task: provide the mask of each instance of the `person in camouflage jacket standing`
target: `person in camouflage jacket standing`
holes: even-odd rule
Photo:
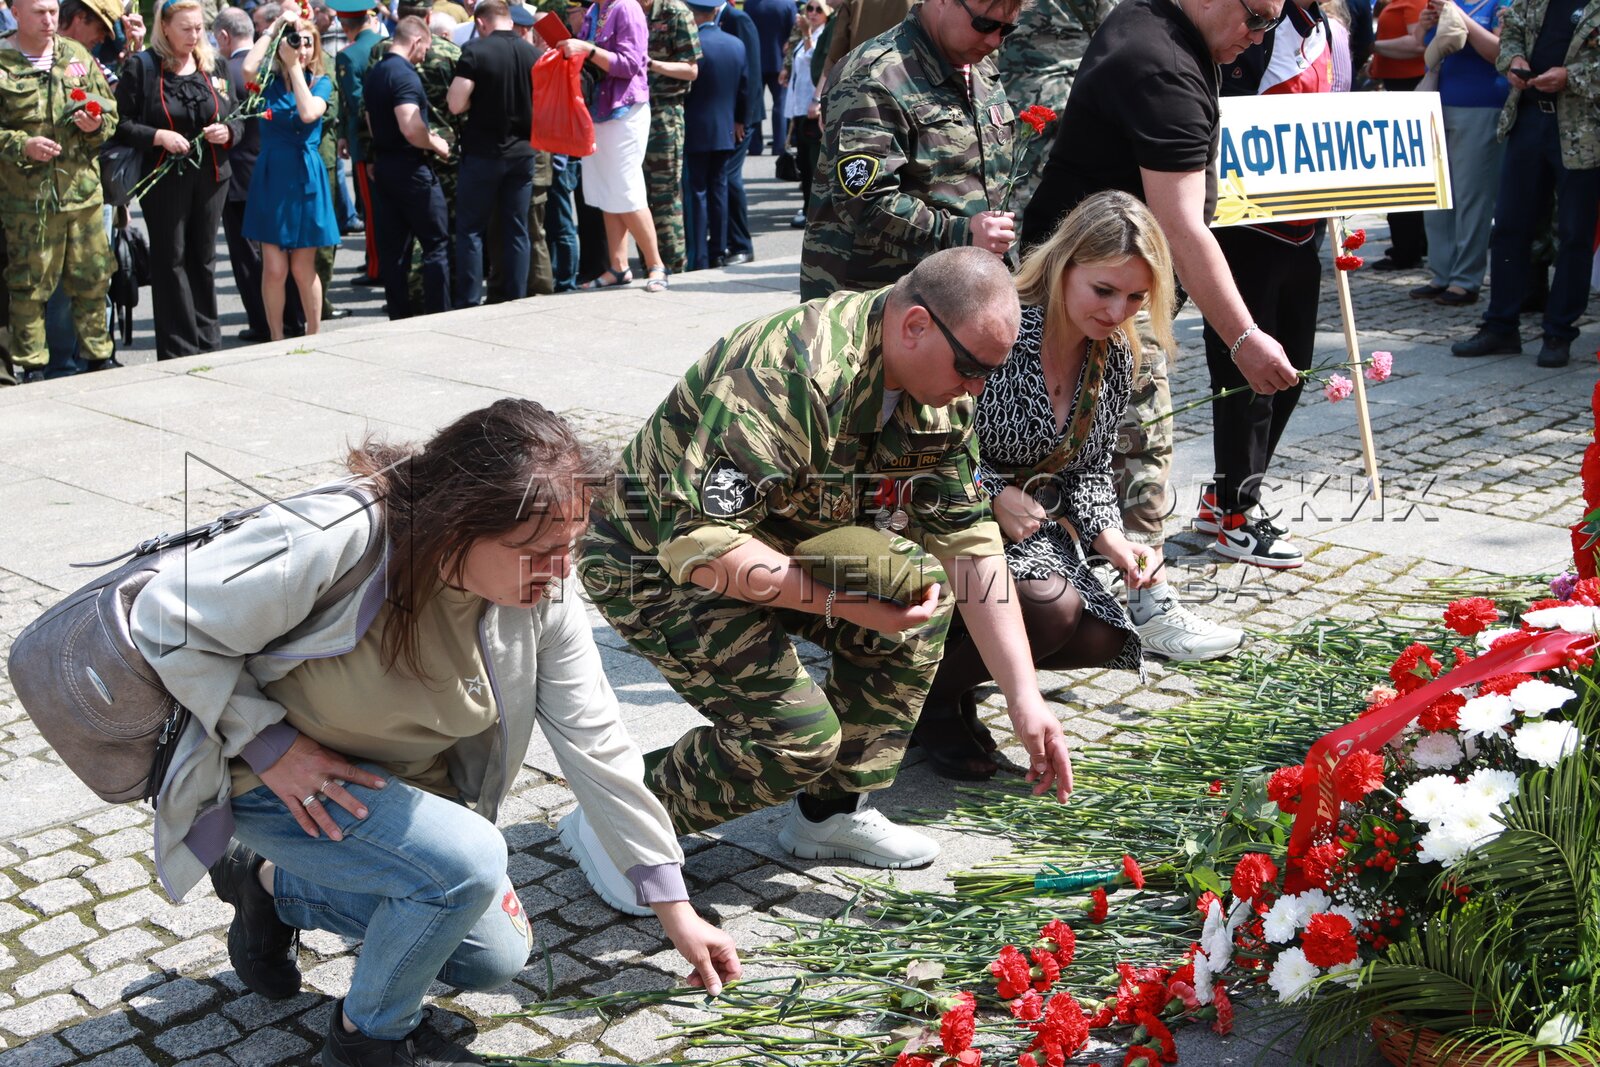
[[[18,29],[0,38],[0,217],[10,255],[5,274],[10,299],[11,359],[25,380],[48,364],[43,306],[59,283],[71,298],[74,324],[86,359],[92,367],[114,355],[105,317],[105,294],[114,267],[102,217],[102,197],[98,150],[115,129],[117,114],[112,92],[97,62],[79,43],[57,35],[57,0],[19,0],[14,9]]]
[[[942,651],[952,600],[931,587],[918,604],[903,605],[819,588],[791,558],[799,544],[818,534],[863,523],[906,534],[939,560],[957,590],[990,590],[963,601],[963,612],[1003,691],[1039,793],[1054,784],[1062,801],[1070,787],[1070,761],[1059,723],[1040,698],[999,534],[987,502],[975,487],[974,395],[1009,353],[1021,317],[1015,289],[1000,259],[969,248],[932,254],[892,288],[834,295],[743,325],[718,343],[688,372],[623,453],[617,485],[597,498],[577,553],[579,574],[596,608],[712,725],[691,729],[671,749],[647,756],[646,783],[662,799],[681,834],[796,798],[778,841],[795,856],[849,858],[882,868],[930,863],[938,845],[860,805],[860,795],[891,785]],[[833,653],[830,673],[818,688],[795,654],[790,634],[805,636]]]
[[[1114,5],[1114,0],[1032,0],[1019,15],[1017,31],[1006,38],[997,56],[998,67],[1008,100],[1019,110],[1039,104],[1059,113],[1064,109],[1076,71],[1095,30]],[[1029,136],[1018,149],[1017,182],[1008,207],[1021,217],[1041,175],[1052,137]]]
[[[687,269],[683,195],[684,102],[692,82],[697,75],[701,49],[693,18],[682,0],[640,0],[648,20],[648,74],[651,112],[651,125],[643,164],[649,204],[656,230],[660,254],[669,271],[677,275]]]
[[[890,284],[934,251],[971,244],[1003,257],[1015,238],[1014,216],[999,209],[1010,174],[1015,117],[991,55],[1016,25],[1022,0],[973,0],[969,15],[966,0],[924,0],[895,28],[852,52],[835,70],[823,106],[824,129],[812,208],[802,248],[801,297],[808,300],[842,289],[857,290]]]

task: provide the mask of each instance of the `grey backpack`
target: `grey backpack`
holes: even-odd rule
[[[158,571],[183,565],[188,552],[256,517],[273,503],[228,512],[210,524],[149,539],[119,557],[75,566],[98,567],[130,559],[67,596],[24,629],[11,647],[8,668],[17,697],[44,737],[72,771],[101,798],[112,803],[157,798],[189,713],[165,688],[132,639],[129,620],[134,600]],[[339,493],[350,495],[374,526],[362,559],[317,599],[310,616],[327,609],[359,588],[373,573],[385,554],[370,491],[349,483],[336,483],[284,499]]]

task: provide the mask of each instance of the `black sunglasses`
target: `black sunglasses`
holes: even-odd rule
[[[979,381],[986,380],[1000,369],[1003,364],[989,365],[977,359],[956,337],[950,329],[928,305],[924,298],[918,293],[912,293],[913,300],[926,311],[931,320],[943,335],[952,349],[954,370],[964,380]]]
[[[988,35],[998,31],[1003,40],[1018,28],[1016,23],[1005,22],[991,18],[975,14],[968,5],[966,0],[957,0],[957,2],[969,17],[972,28],[979,34]]]
[[[1285,9],[1276,16],[1258,14],[1243,0],[1238,1],[1247,14],[1244,23],[1247,30],[1252,33],[1264,33],[1277,27],[1283,20],[1286,14],[1288,0],[1285,0]]]
[[[824,9],[820,6],[816,5],[807,5],[804,10],[808,13],[824,13]]]

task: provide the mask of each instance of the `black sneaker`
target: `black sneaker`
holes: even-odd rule
[[[263,859],[239,842],[232,842],[224,855],[210,870],[210,878],[218,897],[234,907],[235,914],[228,931],[227,943],[230,961],[244,986],[268,999],[281,1000],[294,996],[301,989],[301,975],[297,965],[297,931],[279,918],[272,895],[262,888],[257,876]]]
[[[1556,340],[1546,337],[1537,358],[1537,366],[1544,368],[1556,368],[1568,365],[1570,358],[1570,342]]]
[[[1303,555],[1288,539],[1288,530],[1273,524],[1268,518],[1236,515],[1225,515],[1215,543],[1215,550],[1224,557],[1253,565],[1274,569],[1292,569],[1303,565]]]
[[[426,1016],[421,1024],[409,1034],[397,1040],[370,1038],[359,1032],[349,1033],[343,1027],[343,998],[335,1002],[321,1056],[322,1067],[456,1067],[460,1065],[484,1065],[486,1061],[441,1035]]]
[[[1521,339],[1516,334],[1500,333],[1481,328],[1472,338],[1455,344],[1451,348],[1452,356],[1470,358],[1494,355],[1520,355],[1522,351]]]

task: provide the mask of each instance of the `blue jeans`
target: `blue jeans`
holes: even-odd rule
[[[1600,204],[1600,168],[1569,170],[1562,163],[1556,116],[1524,101],[1506,142],[1490,247],[1491,300],[1482,321],[1485,329],[1498,334],[1518,334],[1521,308],[1529,282],[1532,243],[1540,215],[1553,194],[1556,198],[1557,249],[1555,267],[1543,318],[1543,335],[1550,340],[1570,343],[1580,334],[1574,323],[1587,306],[1593,241]]]
[[[507,843],[492,823],[458,803],[418,789],[385,774],[390,783],[381,791],[350,785],[348,790],[368,807],[368,817],[361,821],[333,803],[325,807],[345,836],[340,842],[306,836],[271,789],[263,786],[232,800],[236,839],[275,864],[274,893],[278,917],[295,928],[326,930],[364,942],[343,1008],[362,1034],[389,1041],[403,1037],[420,1023],[424,995],[434,978],[461,989],[487,991],[508,984],[526,965],[532,942],[527,918],[507,876]]]
[[[755,130],[753,126],[747,129],[745,138],[735,149],[727,164],[728,206],[728,225],[726,249],[711,249],[712,262],[705,266],[716,267],[724,254],[742,253],[753,254],[753,245],[749,228],[747,199],[744,186],[743,169]]]
[[[484,243],[494,209],[498,204],[500,224],[504,229],[501,299],[508,301],[526,297],[531,248],[527,222],[533,187],[534,157],[509,158],[463,155],[459,164],[456,230],[456,270],[454,307],[475,307],[482,299],[484,284]]]
[[[354,231],[361,229],[361,221],[358,217],[349,191],[347,163],[344,158],[336,156],[334,189],[335,199],[335,212],[341,231]]]
[[[557,156],[553,172],[554,180],[546,205],[545,231],[551,257],[555,292],[559,293],[574,290],[578,283],[579,245],[577,216],[574,196],[579,186],[582,162],[577,158]]]

